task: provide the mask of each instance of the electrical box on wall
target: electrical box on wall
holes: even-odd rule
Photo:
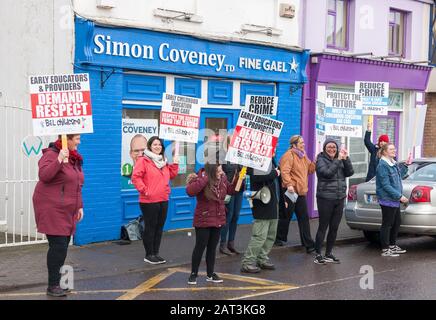
[[[111,9],[115,7],[115,0],[97,0],[97,7],[103,9]]]
[[[292,18],[291,19],[295,17],[295,6],[291,4],[282,4],[284,3],[280,4],[280,17],[288,18]]]

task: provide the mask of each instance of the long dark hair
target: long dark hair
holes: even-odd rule
[[[205,195],[207,199],[212,200],[218,200],[217,196],[213,190],[217,182],[217,179],[216,175],[218,168],[221,164],[213,163],[206,163],[204,167],[205,172],[208,177],[208,183],[204,190]]]
[[[160,154],[161,155],[163,156],[165,151],[165,149],[164,144],[162,138],[161,140],[158,136],[154,136],[150,138],[147,142],[147,148],[150,152],[151,150],[151,146],[152,144],[155,140],[159,140],[161,144],[162,148],[162,150]]]

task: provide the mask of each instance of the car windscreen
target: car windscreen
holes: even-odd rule
[[[417,168],[416,171],[406,178],[407,181],[423,181],[436,182],[436,163],[428,163],[425,165],[423,165]]]
[[[407,179],[414,173],[419,169],[420,169],[430,164],[433,164],[430,162],[413,162],[408,166],[408,170],[407,174],[403,177],[403,180]],[[375,182],[376,178],[377,177],[375,177],[370,180]],[[405,162],[403,161],[399,163],[403,165],[404,165]]]

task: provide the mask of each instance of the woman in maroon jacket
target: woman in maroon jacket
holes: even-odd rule
[[[77,147],[80,143],[80,135],[67,135],[68,150],[62,150],[62,146],[60,138],[55,143],[50,143],[49,147],[43,150],[43,157],[38,161],[39,171],[39,181],[35,188],[33,196],[33,201],[35,216],[38,232],[46,234],[49,244],[49,248],[47,256],[48,278],[48,282],[47,294],[58,297],[65,296],[68,291],[60,288],[60,269],[63,265],[67,255],[68,245],[72,236],[75,232],[77,222],[82,220],[83,216],[83,206],[81,190],[84,182],[84,175],[82,169],[82,164],[83,160],[81,156],[77,151]],[[68,159],[68,162],[64,163],[64,159]]]
[[[224,281],[214,272],[216,249],[220,239],[220,235],[221,227],[226,224],[226,210],[224,201],[226,194],[233,194],[236,182],[234,177],[232,184],[229,183],[221,165],[206,163],[205,167],[199,171],[198,175],[194,174],[189,175],[186,189],[188,196],[197,196],[197,203],[194,215],[194,224],[196,235],[196,242],[192,257],[192,265],[191,274],[187,284],[197,284],[196,280],[203,253],[207,246],[206,258],[207,272],[207,281],[219,283]]]

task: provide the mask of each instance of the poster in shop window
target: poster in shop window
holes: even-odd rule
[[[361,96],[358,94],[342,91],[337,91],[325,90],[325,115],[324,119],[325,123],[325,135],[330,136],[351,137],[362,138],[362,105]]]
[[[121,171],[121,185],[122,189],[130,189],[134,188],[131,182],[131,176],[133,172],[133,168],[138,158],[143,155],[144,148],[146,150],[147,141],[153,136],[158,136],[158,119],[122,119],[121,133],[122,139]]]
[[[242,110],[239,117],[235,130],[230,143],[226,157],[226,161],[257,169],[264,172],[268,171],[283,125],[283,122],[253,113]]]
[[[65,134],[72,134],[93,133],[93,124],[90,91],[89,74],[83,74],[42,75],[34,76],[29,76],[29,84],[31,99],[31,103],[33,130],[34,136],[41,136]]]
[[[390,83],[386,82],[355,81],[355,93],[361,95],[363,108],[361,113],[364,115],[388,115],[389,97],[389,84]]]
[[[163,93],[162,108],[160,116],[160,126],[159,137],[166,140],[193,143],[198,143],[200,113],[201,111],[201,99],[167,93]]]

